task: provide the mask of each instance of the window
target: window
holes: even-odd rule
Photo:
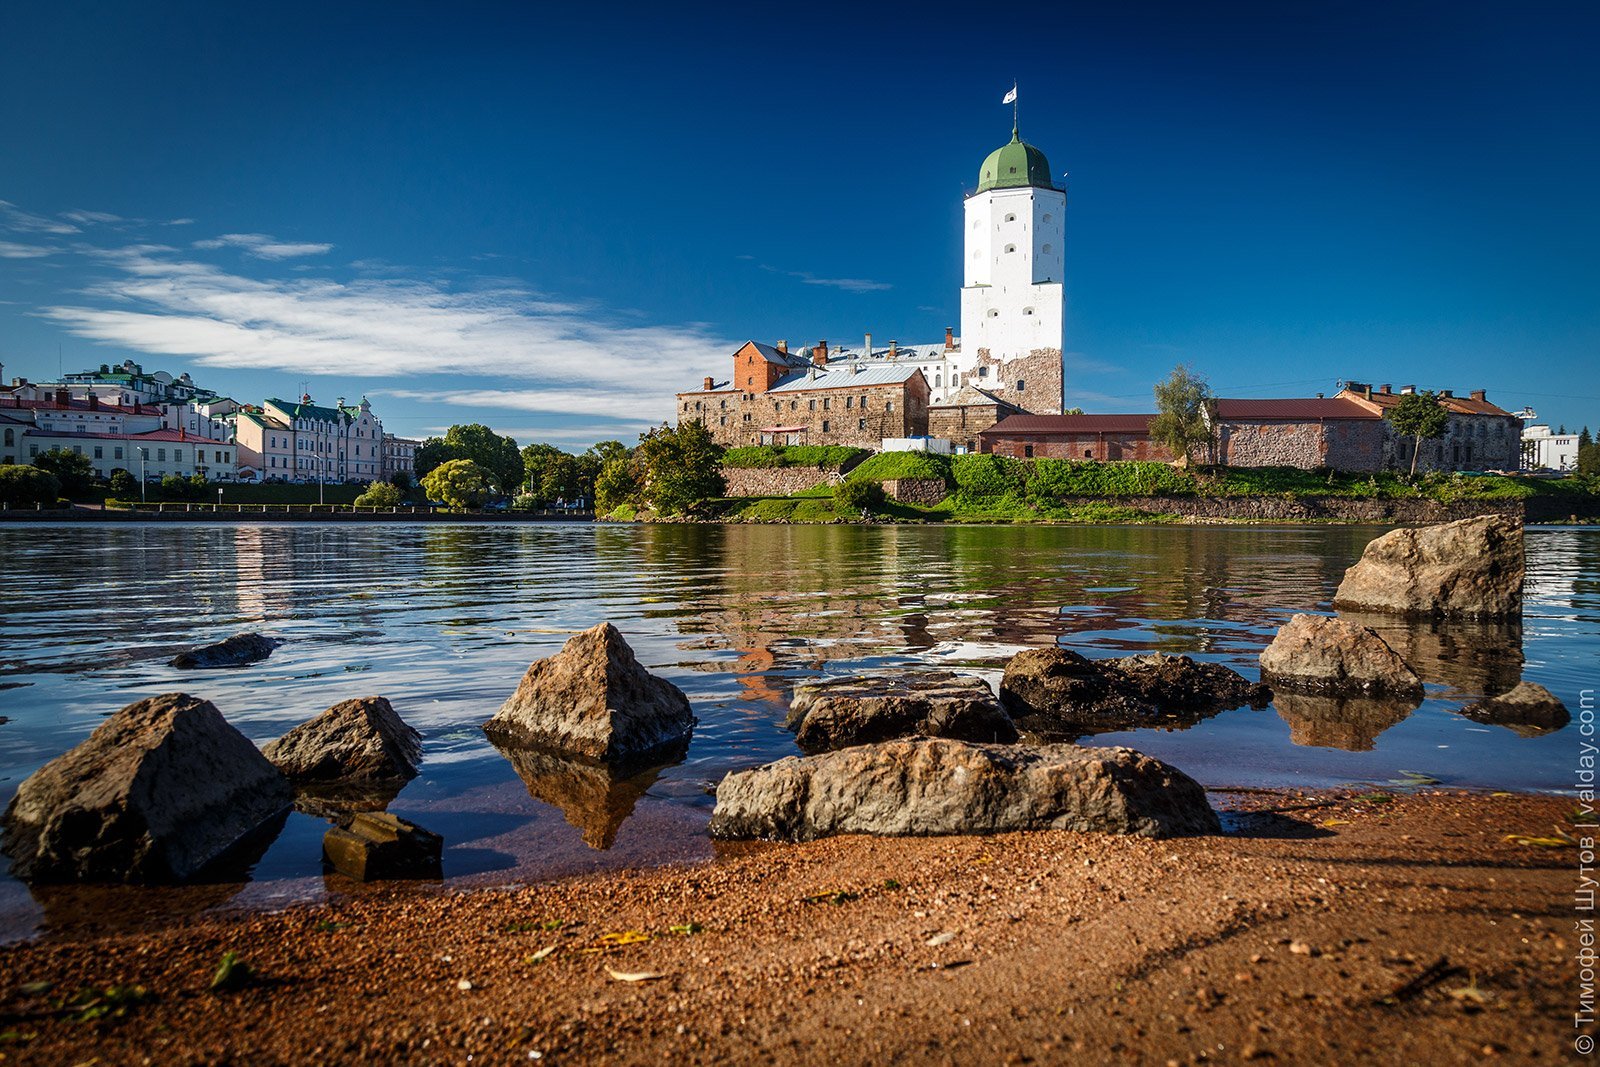
[[[1041,246],[1041,250],[1042,254],[1048,255],[1053,253],[1053,246],[1048,243]]]
[[[858,403],[858,407],[864,410],[868,405],[868,398],[865,396],[860,396]]]
[[[1017,392],[1025,391],[1025,379],[1018,379],[1015,384],[1015,388]]]
[[[13,428],[6,428],[4,432],[4,444],[9,447],[15,445],[15,432]]]
[[[1042,217],[1042,221],[1044,224],[1048,224],[1052,222],[1053,216],[1049,213],[1045,213]]]
[[[845,405],[847,410],[851,409],[853,405],[854,398],[847,396]]]
[[[1004,251],[1009,254],[1016,252],[1016,244],[1006,244]]]
[[[989,309],[987,313],[987,318],[994,318],[998,317],[999,313],[997,309]]]
[[[38,446],[30,443],[29,452],[30,457],[34,457],[38,456],[39,452]]]
[[[940,387],[942,383],[941,380],[941,375],[935,374],[933,385],[936,387]]]
[[[983,378],[987,378],[989,369],[988,366],[980,366],[978,369],[978,377]]]
[[[821,427],[822,432],[825,433],[829,432],[830,426],[829,420],[822,420]]]
[[[798,409],[798,400],[790,400],[790,410],[794,411]]]
[[[1092,449],[1085,449],[1083,454],[1085,459],[1092,459]]]
[[[867,427],[867,420],[863,419],[858,419],[858,429],[864,431]]]
[[[94,446],[94,458],[98,460],[103,458],[103,446]]]
[[[158,462],[166,462],[166,449],[162,448],[158,450]]]
[[[825,397],[822,401],[822,407],[824,411],[830,410],[830,398]],[[826,422],[824,425],[826,426]]]
[[[1009,213],[1004,216],[1004,221],[1008,223],[1016,221],[1016,215],[1013,213]]]
[[[894,403],[892,399],[885,402],[885,412],[892,412],[894,409]]]
[[[122,460],[124,457],[124,452],[122,446],[115,446],[113,450],[113,458],[117,460]]]
[[[1025,307],[1023,310],[1023,316],[1032,316],[1034,313],[1034,309],[1031,307]]]
[[[1030,443],[1029,445],[1025,445],[1023,450],[1025,458],[1032,458],[1034,454],[1034,447]]]
[[[808,410],[812,411],[816,411],[816,401],[813,397],[813,399],[808,400]]]

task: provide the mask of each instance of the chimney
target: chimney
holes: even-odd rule
[[[91,390],[87,397],[88,408],[92,411],[98,410],[99,406],[99,402],[98,395]]]
[[[820,340],[813,350],[813,364],[820,367],[826,365],[828,361],[828,345],[826,340]]]
[[[872,354],[872,334],[869,332],[865,334],[864,347],[864,358],[870,358]]]
[[[1400,395],[1413,395],[1416,391],[1416,386],[1413,384],[1401,386]]]
[[[57,407],[65,408],[70,405],[70,392],[65,388],[58,388],[55,392],[55,403]]]
[[[945,333],[945,348],[948,350],[954,348],[953,327],[947,326]]]
[[[1470,395],[1471,400],[1479,402],[1486,402],[1486,390],[1482,389],[1471,390]]]
[[[892,359],[897,358],[897,340],[891,339],[889,346],[888,357]]]
[[[1453,398],[1453,391],[1448,389],[1440,390],[1438,395],[1442,398]]]
[[[1392,387],[1391,384],[1385,383],[1380,386],[1379,393],[1383,395],[1391,395],[1392,391]]]
[[[788,347],[786,339],[777,341],[776,346],[777,351],[781,354],[786,355],[788,354]]]
[[[714,390],[714,385],[713,378],[709,376],[704,378],[703,391],[709,392]]]

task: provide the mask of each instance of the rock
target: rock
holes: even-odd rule
[[[665,768],[682,760],[688,746],[681,744],[671,748],[658,748],[652,755],[654,765],[642,766],[637,763],[607,764],[584,760],[534,748],[501,748],[501,754],[507,757],[533,798],[559,808],[568,823],[580,831],[584,843],[597,850],[610,849],[622,825]]]
[[[180,692],[131,703],[105,720],[86,740],[40,769],[22,783],[4,815],[4,847],[17,877],[30,881],[160,882],[189,878],[286,812],[293,798],[288,781],[208,702]]]
[[[688,738],[695,722],[688,699],[676,686],[645,671],[619,632],[607,622],[572,637],[557,655],[532,663],[513,696],[483,728],[492,742],[503,747],[535,746],[600,761],[633,759]]]
[[[401,879],[436,879],[442,877],[442,837],[389,813],[362,812],[326,832],[323,841],[323,861],[340,874],[357,881]]]
[[[1524,662],[1521,619],[1448,619],[1436,617],[1409,617],[1382,613],[1340,612],[1341,619],[1372,628],[1407,663],[1425,684],[1435,684],[1454,689],[1471,697],[1510,690],[1520,681]]]
[[[172,667],[192,669],[239,667],[266,659],[280,642],[260,634],[247,633],[232,636],[222,641],[189,649],[178,654],[169,662]]]
[[[1369,542],[1360,560],[1347,570],[1332,603],[1336,610],[1367,610],[1410,615],[1509,616],[1521,614],[1524,565],[1522,523],[1508,516],[1486,515],[1435,526],[1394,530]]]
[[[1277,690],[1338,694],[1362,694],[1420,698],[1423,691],[1421,680],[1373,629],[1333,617],[1298,614],[1278,630],[1271,644],[1259,654],[1263,680]]]
[[[1153,837],[1219,832],[1219,823],[1200,785],[1176,769],[1129,749],[1073,746],[980,745],[939,738],[916,738],[859,746],[806,757],[792,757],[752,770],[728,774],[719,785],[709,832],[716,838],[771,838],[800,841],[841,833],[889,835],[981,834],[1034,829],[1060,829],[1132,834]]]
[[[1546,688],[1536,683],[1522,681],[1509,691],[1498,696],[1473,703],[1460,709],[1460,714],[1474,721],[1487,724],[1504,726],[1525,737],[1539,736],[1560,730],[1570,723],[1570,715],[1564,704]]]
[[[394,780],[408,780],[416,776],[422,753],[419,733],[402,721],[387,699],[377,695],[343,701],[263,747],[263,755],[295,783],[367,783]]]
[[[1371,751],[1379,734],[1407,719],[1420,702],[1417,698],[1352,697],[1291,692],[1286,690],[1275,694],[1274,705],[1279,715],[1291,728],[1290,740],[1295,745],[1334,748],[1350,751]]]
[[[1018,738],[1015,728],[982,679],[943,671],[916,671],[878,677],[828,679],[797,685],[785,727],[795,731],[801,750],[811,753],[914,735],[1009,744]]]
[[[1001,699],[1021,725],[1043,734],[1076,736],[1148,726],[1186,726],[1219,712],[1244,705],[1264,707],[1270,697],[1268,689],[1223,666],[1160,653],[1094,661],[1066,649],[1050,648],[1020,651],[1007,663],[1000,689]]]

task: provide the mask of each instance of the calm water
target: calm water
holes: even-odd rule
[[[6,609],[0,615],[0,805],[30,772],[84,738],[108,712],[142,697],[181,688],[212,700],[238,729],[261,744],[344,698],[381,693],[425,736],[425,766],[390,808],[446,836],[445,876],[466,883],[498,883],[602,868],[710,857],[708,791],[723,774],[797,751],[780,724],[797,679],[911,663],[972,668],[992,680],[1013,650],[1057,643],[1100,657],[1157,649],[1225,663],[1254,678],[1257,654],[1291,612],[1325,609],[1339,578],[1377,529],[1342,527],[906,527],[161,525],[0,527]],[[1530,529],[1526,615],[1521,628],[1380,623],[1430,684],[1417,710],[1288,699],[1264,711],[1229,711],[1187,729],[1102,735],[1085,743],[1132,745],[1171,761],[1209,786],[1315,786],[1392,780],[1416,771],[1455,786],[1566,790],[1578,747],[1576,727],[1544,735],[1469,722],[1453,709],[1527,678],[1551,688],[1577,713],[1579,690],[1595,686],[1600,635],[1600,530]],[[529,661],[555,652],[570,633],[606,618],[621,627],[643,662],[688,692],[700,721],[685,761],[620,783],[592,769],[545,760],[514,765],[486,742],[479,727],[511,692]],[[225,905],[267,907],[353,889],[320,873],[318,841],[327,823],[296,812],[246,880],[170,892],[29,889],[0,878],[0,941],[90,921],[135,921]],[[256,628],[287,639],[268,661],[239,671],[179,672],[164,664],[178,647]]]

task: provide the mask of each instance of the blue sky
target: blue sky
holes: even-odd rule
[[[728,7],[681,5],[82,3],[13,1],[0,10],[0,344],[6,374],[35,378],[132,356],[247,400],[306,388],[321,400],[370,394],[390,430],[419,437],[464,420],[574,448],[672,417],[671,394],[721,370],[742,339],[928,341],[958,322],[960,202],[985,154],[1010,136],[1003,91],[1020,81],[1023,133],[1068,177],[1067,400],[1091,411],[1148,410],[1152,381],[1187,361],[1226,396],[1308,395],[1349,379],[1488,391],[1504,407],[1534,406],[1544,421],[1600,425],[1599,71],[1586,52],[1600,31],[1600,9],[1589,3],[1116,4]]]

